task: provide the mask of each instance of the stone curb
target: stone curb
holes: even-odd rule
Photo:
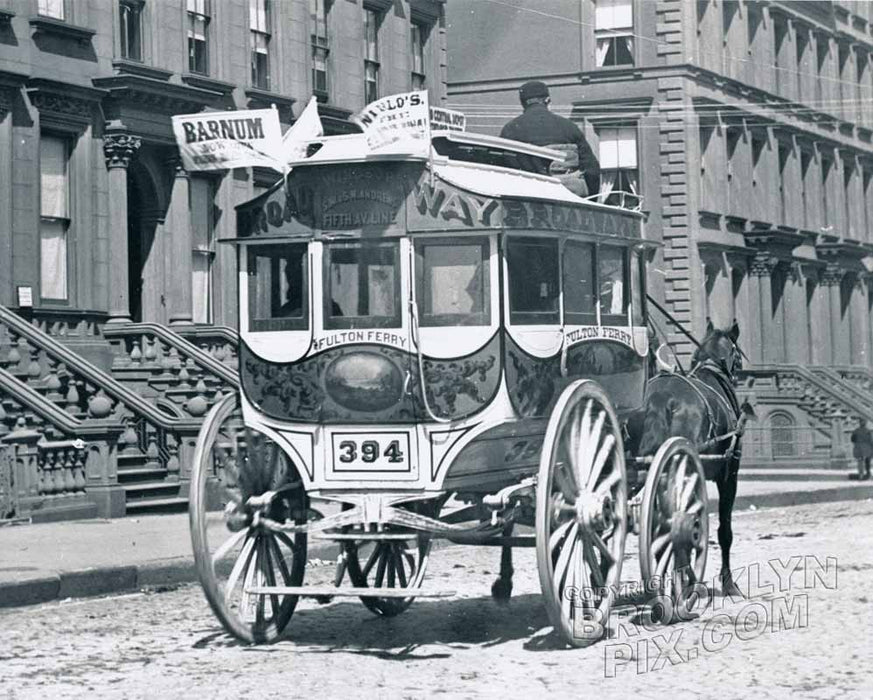
[[[0,582],[0,609],[45,603],[58,600],[136,591],[145,588],[158,588],[197,581],[197,572],[192,557],[178,557],[171,559],[152,561],[137,565],[92,568],[14,582]],[[798,491],[737,497],[735,509],[746,510],[753,506],[757,509],[832,502],[865,500],[873,497],[873,485],[870,489],[847,486],[813,491]],[[330,543],[321,543],[310,548],[309,557],[314,558],[328,553],[334,545]],[[711,512],[716,511],[718,502],[713,502]]]

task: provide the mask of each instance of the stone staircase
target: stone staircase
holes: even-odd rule
[[[202,419],[214,402],[238,388],[231,338],[227,332],[193,334],[194,343],[158,324],[132,324],[104,329],[103,340],[112,351],[112,366],[107,372],[69,348],[61,341],[0,305],[0,509],[43,519],[66,516],[78,503],[81,517],[88,514],[112,517],[129,513],[158,512],[186,507],[192,455]]]

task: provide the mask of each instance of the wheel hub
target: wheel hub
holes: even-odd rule
[[[671,531],[671,535],[674,547],[681,548],[697,547],[700,541],[702,534],[702,524],[699,516],[686,513],[675,513],[672,518]]]
[[[606,529],[613,523],[615,512],[613,500],[609,494],[600,496],[592,492],[584,492],[576,499],[576,521],[585,528],[600,530]]]

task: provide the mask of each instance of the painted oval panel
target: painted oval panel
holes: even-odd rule
[[[336,359],[328,367],[325,373],[325,383],[328,394],[338,404],[348,409],[365,412],[380,411],[390,408],[401,399],[403,386],[402,374],[396,365],[385,357],[369,352],[355,352]]]

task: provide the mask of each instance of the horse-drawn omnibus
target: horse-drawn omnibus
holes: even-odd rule
[[[207,600],[227,630],[245,641],[272,641],[284,633],[300,596],[357,596],[377,614],[397,615],[417,597],[447,595],[424,584],[431,541],[503,545],[505,558],[493,595],[508,596],[511,546],[536,546],[540,582],[550,619],[571,645],[596,640],[615,600],[628,528],[640,530],[643,576],[665,575],[679,561],[702,578],[707,546],[706,492],[701,463],[691,442],[672,438],[647,460],[648,486],[637,492],[636,461],[625,457],[626,418],[642,407],[649,368],[645,276],[646,237],[641,213],[578,198],[552,177],[535,174],[531,162],[561,157],[552,150],[464,132],[434,132],[430,155],[372,153],[361,135],[327,137],[310,143],[307,157],[269,191],[238,208],[240,395],[226,395],[209,414],[198,439],[191,488],[191,524],[195,554]],[[332,583],[306,586],[307,542],[334,541],[341,551]],[[512,534],[514,524],[534,527],[534,535]]]

